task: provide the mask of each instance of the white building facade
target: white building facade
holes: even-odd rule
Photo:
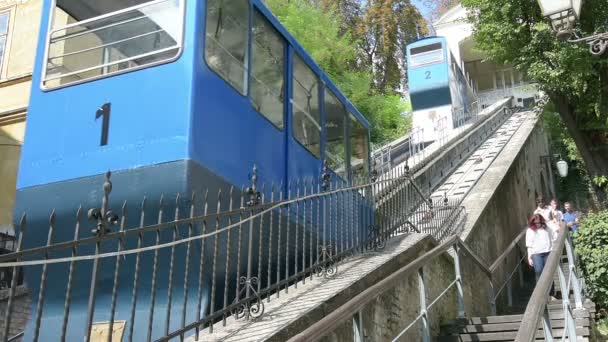
[[[444,14],[440,19],[433,24],[437,36],[442,36],[447,39],[448,45],[454,57],[460,64],[461,68],[477,93],[479,106],[484,108],[505,97],[513,96],[515,106],[522,107],[532,107],[541,96],[536,85],[526,80],[525,75],[511,66],[497,64],[487,60],[485,55],[475,49],[475,42],[473,36],[473,26],[466,21],[467,11],[462,5],[457,5]]]

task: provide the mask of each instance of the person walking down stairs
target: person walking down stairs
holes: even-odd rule
[[[526,245],[529,265],[534,268],[536,281],[538,282],[552,249],[554,238],[554,232],[547,224],[544,217],[539,212],[531,217],[528,223],[528,228],[526,232],[526,237],[525,241]],[[555,292],[553,284],[550,293],[551,299],[555,301]]]

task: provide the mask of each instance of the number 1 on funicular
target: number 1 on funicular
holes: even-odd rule
[[[102,128],[100,146],[105,146],[108,142],[109,126],[111,107],[111,103],[105,103],[101,108],[97,110],[95,118],[97,119],[103,116],[102,123]]]

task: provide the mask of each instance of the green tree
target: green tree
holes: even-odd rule
[[[363,10],[363,17],[360,23],[356,28],[355,33],[359,40],[359,47],[362,51],[363,55],[361,62],[364,67],[372,68],[374,72],[373,87],[381,92],[389,93],[400,88],[402,81],[407,76],[404,69],[404,51],[407,44],[417,39],[418,35],[424,35],[428,33],[426,22],[415,6],[411,4],[409,0],[368,0]]]
[[[357,41],[353,36],[350,30],[344,28],[344,21],[339,8],[333,7],[324,7],[322,3],[317,3],[304,0],[292,0],[288,2],[281,0],[267,0],[266,3],[273,13],[330,77],[347,97],[371,123],[371,137],[373,142],[381,143],[399,136],[404,135],[409,127],[409,120],[403,114],[407,108],[407,104],[402,101],[400,95],[394,92],[382,92],[372,87],[374,75],[370,67],[360,66],[359,61],[361,56]]]
[[[580,257],[584,272],[587,287],[591,295],[596,303],[603,307],[608,307],[608,266],[605,264],[608,259],[608,210],[596,213],[592,213],[582,220],[580,226],[574,235],[574,240],[577,253]]]
[[[549,95],[567,130],[578,150],[591,179],[601,179],[608,171],[608,60],[594,57],[589,53],[587,45],[580,45],[558,41],[552,32],[549,25],[542,16],[537,1],[523,0],[497,1],[493,0],[462,0],[463,5],[469,9],[470,19],[474,26],[474,31],[477,47],[488,55],[494,62],[513,65],[535,82]],[[587,34],[600,29],[608,20],[608,3],[604,0],[588,0],[583,7],[581,26],[581,30]],[[597,186],[595,191],[601,199],[605,193]]]
[[[566,178],[556,177],[556,192],[561,203],[568,201],[573,202],[576,208],[584,210],[599,207],[597,198],[592,190],[592,181],[589,177],[585,169],[583,161],[573,140],[570,136],[553,103],[548,103],[543,112],[543,123],[550,141],[550,149],[553,154],[560,154],[562,158],[568,162],[569,170]],[[557,167],[552,163],[552,169]],[[556,174],[558,170],[554,170]]]

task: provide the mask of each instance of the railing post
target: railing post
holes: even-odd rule
[[[462,279],[460,269],[459,249],[459,245],[455,243],[454,247],[455,257],[455,268],[456,282],[458,302],[458,318],[465,318],[466,314],[464,300],[464,294],[462,284]]]
[[[426,291],[424,281],[424,277],[423,268],[420,268],[418,271],[419,289],[421,314],[422,326],[422,342],[431,342],[430,332],[430,328],[427,310],[426,295]]]
[[[543,328],[545,340],[547,342],[553,342],[553,337],[551,324],[550,320],[549,309],[548,304],[546,304],[543,317]]]
[[[512,283],[512,279],[508,276],[510,276],[508,271],[506,272],[507,282],[506,286],[507,288],[507,292],[508,306],[511,307],[513,306],[513,302]]]
[[[564,330],[567,329],[569,341],[576,341],[576,328],[575,323],[571,314],[569,298],[569,291],[570,289],[568,285],[560,263],[558,266],[558,270],[561,292],[562,290],[562,303],[565,323]],[[565,333],[563,335],[565,338]],[[569,276],[572,278],[572,275]]]
[[[576,309],[583,309],[581,290],[581,288],[576,270],[575,260],[570,238],[568,235],[565,242],[565,244],[568,261],[569,272],[573,275],[569,278],[571,278],[572,284],[572,289],[574,293],[574,297],[575,301]],[[566,296],[569,296],[569,292]]]
[[[352,323],[353,325],[353,333],[354,337],[353,341],[356,342],[365,342],[365,337],[363,331],[362,316],[361,311],[358,311],[353,317]]]
[[[523,258],[523,254],[519,248],[517,248],[518,252],[518,263],[517,267],[518,269],[519,285],[521,290],[524,286],[523,272],[523,268],[521,262],[521,261]]]
[[[491,308],[491,315],[495,316],[497,314],[496,303],[495,292],[492,278],[490,275],[489,280],[489,293]]]

